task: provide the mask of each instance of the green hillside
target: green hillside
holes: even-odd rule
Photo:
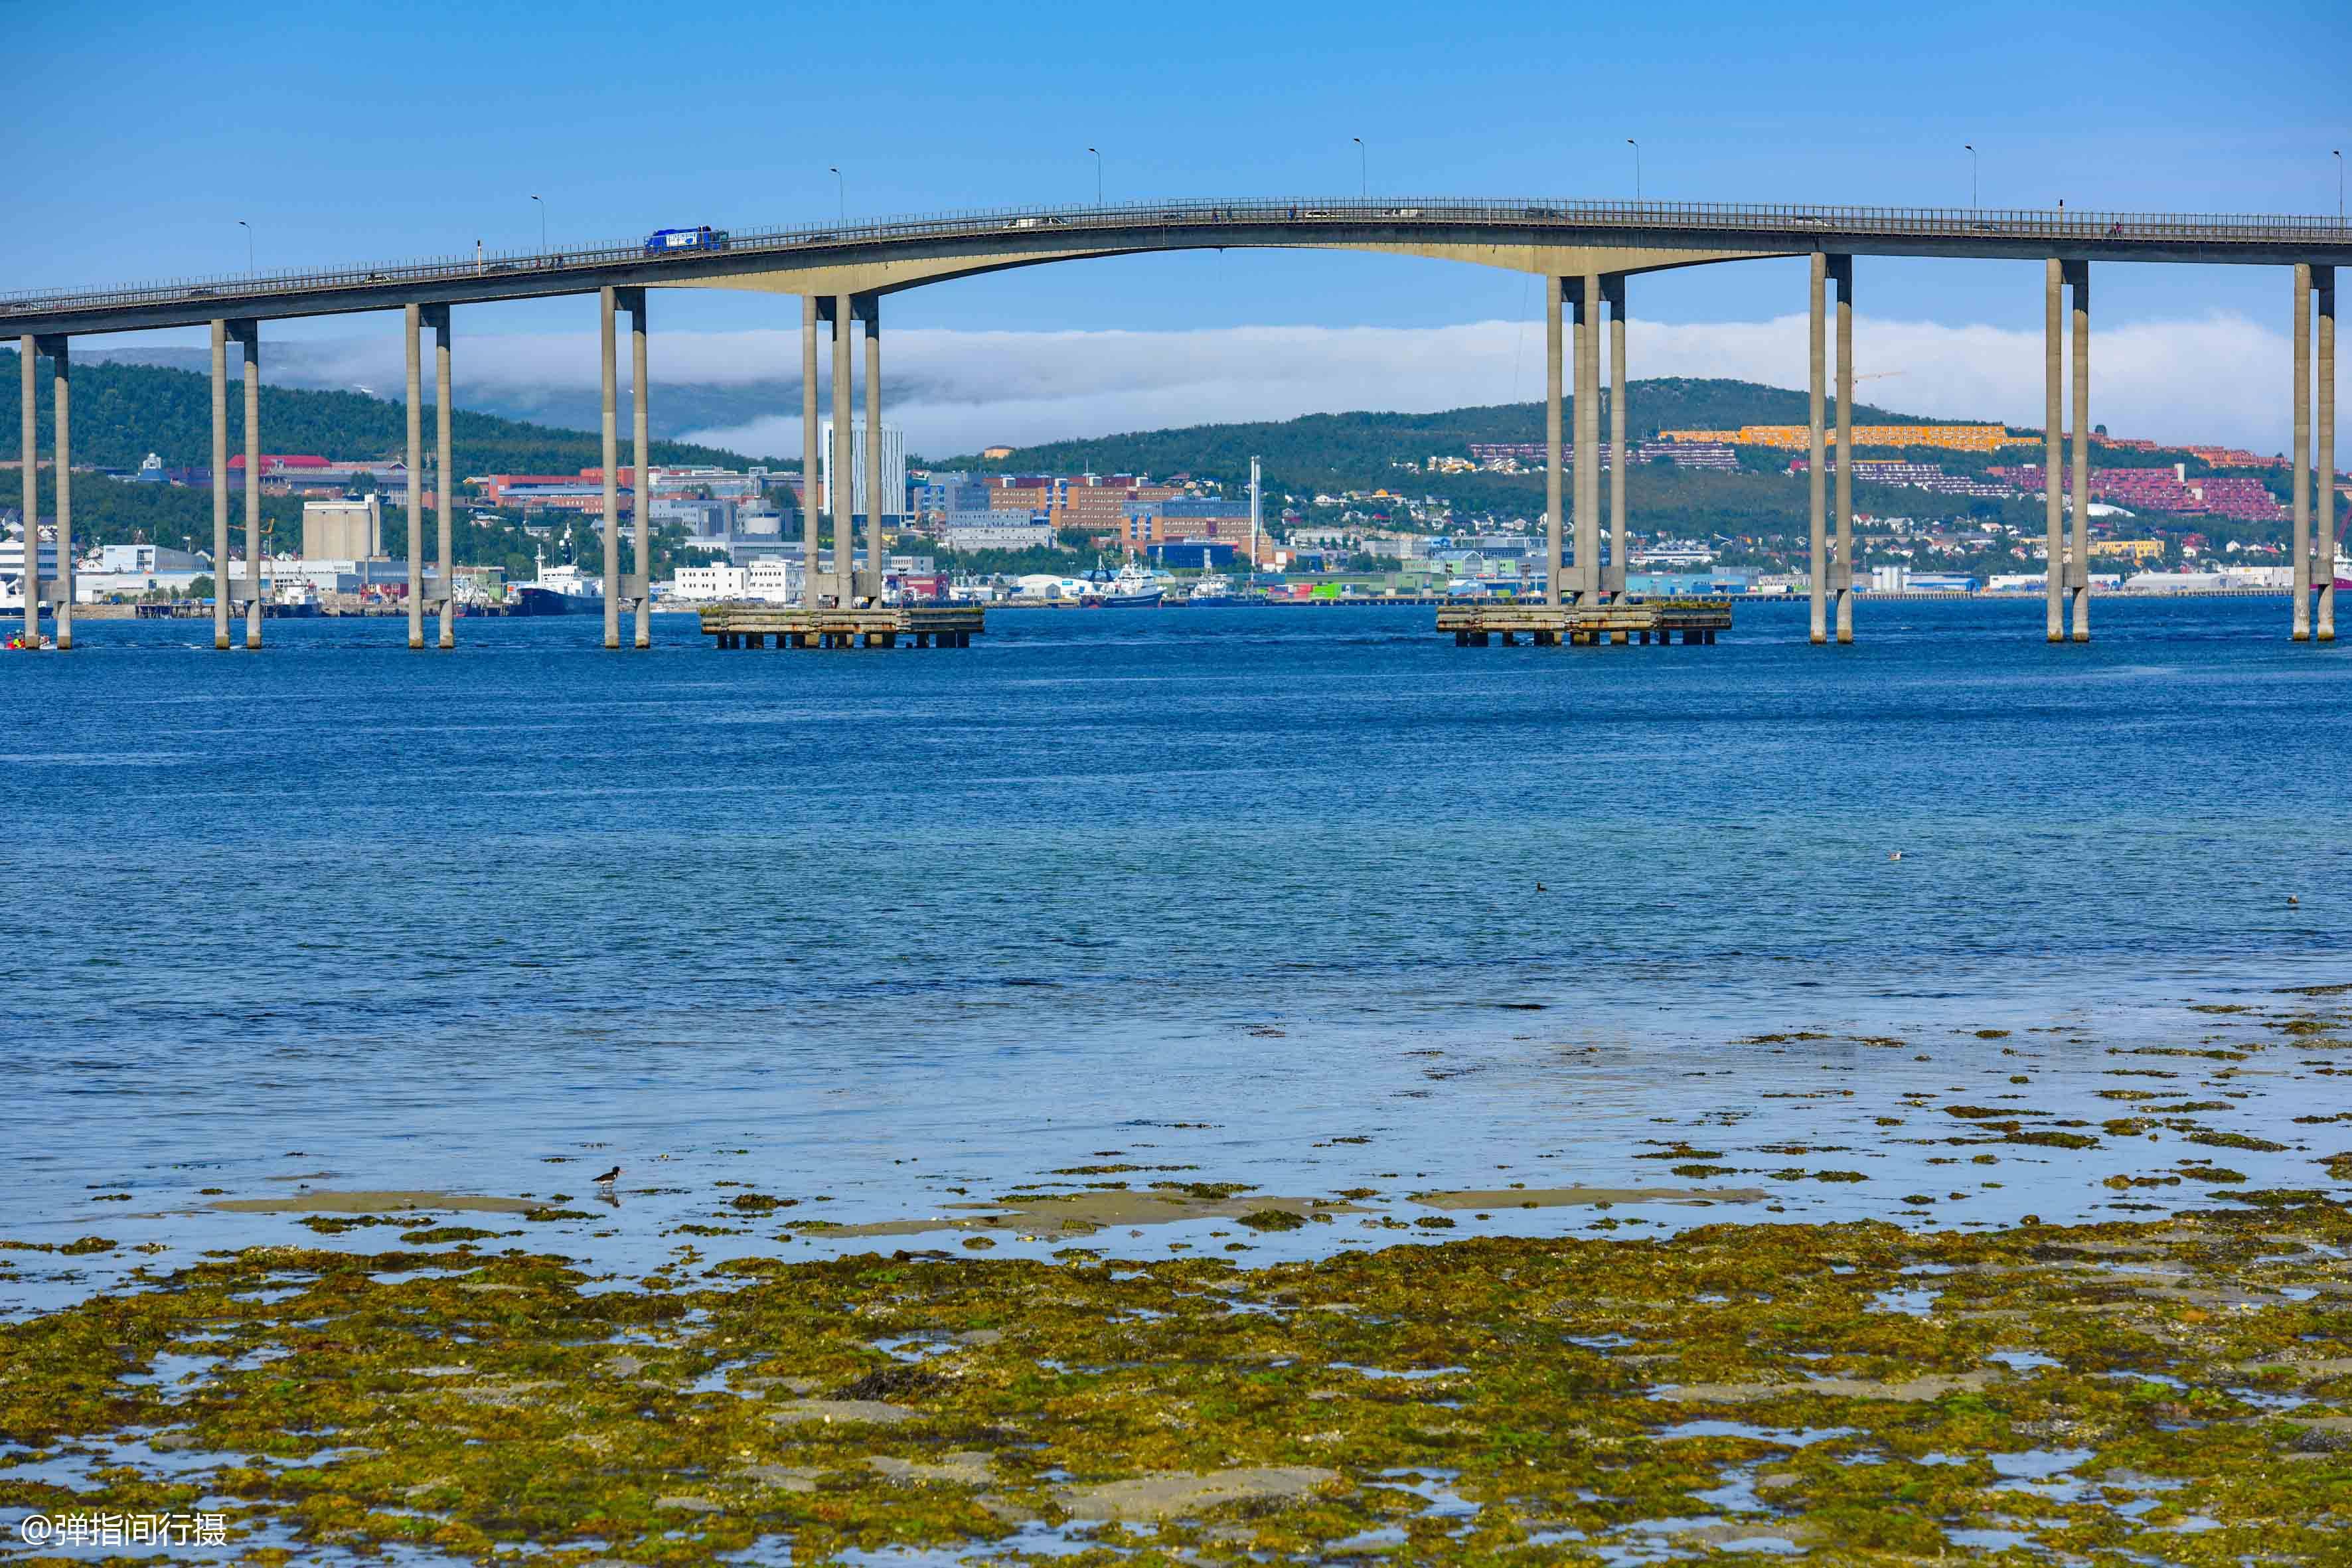
[[[211,395],[207,376],[190,372],[140,364],[88,363],[73,370],[73,459],[100,468],[132,468],[152,450],[172,467],[207,465],[211,447]],[[266,452],[314,454],[341,458],[383,460],[405,456],[406,413],[400,404],[352,392],[274,388],[265,382],[261,394],[262,447]],[[530,424],[459,409],[453,416],[454,467],[459,476],[499,472],[572,473],[601,463],[599,436]],[[21,377],[16,352],[0,352],[0,443],[12,456],[21,416]],[[673,441],[655,441],[651,446],[656,461],[745,467],[741,454]],[[232,384],[229,412],[231,452],[244,449],[242,384]],[[51,405],[45,371],[36,406],[45,454],[51,440]],[[428,453],[433,440],[432,416],[428,411],[425,436]]]
[[[73,372],[73,458],[76,464],[128,469],[153,451],[170,467],[205,467],[210,462],[211,400],[207,377],[191,372],[143,364],[78,363]],[[402,405],[356,393],[273,388],[265,383],[260,398],[264,450],[379,460],[405,456],[407,422]],[[82,547],[142,540],[207,551],[212,540],[212,496],[207,489],[118,481],[94,474],[78,474],[73,489],[76,543]],[[499,472],[573,473],[601,462],[600,437],[458,410],[453,416],[453,458],[458,476]],[[462,507],[453,527],[453,553],[459,563],[498,563],[515,574],[528,574],[539,544],[509,519],[477,523]],[[22,415],[18,354],[0,351],[0,447],[12,456]],[[674,441],[655,441],[652,453],[658,461],[746,466],[740,454]],[[300,498],[264,497],[262,515],[281,548],[299,536]],[[553,560],[593,555],[599,547],[576,521],[545,546]],[[399,496],[385,498],[384,547],[396,559],[406,552],[405,513]],[[36,410],[44,457],[51,450],[53,405],[43,376]],[[232,453],[243,449],[243,397],[240,384],[232,386],[229,424]],[[679,541],[662,530],[653,550],[657,573],[674,563]],[[53,474],[40,475],[38,510],[44,517],[55,514]],[[232,496],[232,547],[243,550],[243,497]],[[13,474],[0,489],[0,508],[18,504],[18,482]],[[427,416],[428,462],[433,431]]]
[[[1432,454],[1460,456],[1472,442],[1536,442],[1544,437],[1543,411],[1539,402],[1455,409],[1432,414],[1353,413],[1311,416],[1285,421],[1203,426],[1051,443],[1019,448],[1004,460],[984,462],[973,456],[941,461],[941,465],[1000,471],[1190,473],[1229,479],[1246,478],[1249,457],[1260,456],[1267,482],[1293,491],[1397,485],[1399,461],[1424,462]],[[1661,429],[1801,423],[1809,416],[1807,394],[1734,380],[1661,378],[1631,383],[1627,399],[1628,435],[1643,439]],[[1857,422],[1895,424],[1942,423],[1857,403]]]
[[[211,394],[206,377],[177,369],[102,363],[76,365],[73,377],[73,458],[76,464],[114,468],[133,468],[152,450],[172,467],[209,465],[211,436]],[[355,393],[271,388],[264,384],[260,405],[265,450],[376,460],[405,455],[405,412],[400,405]],[[209,489],[127,482],[82,472],[74,478],[74,525],[80,548],[140,540],[199,550],[211,548],[212,499]],[[600,463],[599,437],[457,410],[453,416],[453,457],[459,476],[492,472],[573,472]],[[453,528],[453,553],[459,563],[498,563],[515,574],[528,574],[540,544],[510,519],[478,522],[461,507]],[[12,450],[21,420],[19,356],[0,352],[0,442]],[[299,537],[301,499],[264,496],[261,513],[280,548]],[[740,455],[701,446],[657,440],[652,449],[658,461],[745,465]],[[592,555],[600,547],[575,519],[545,545],[553,560]],[[405,513],[399,496],[385,498],[384,547],[396,559],[406,552]],[[243,450],[243,398],[237,386],[229,400],[231,451]],[[656,572],[674,563],[678,544],[673,531],[660,531],[653,550]],[[44,456],[50,449],[52,402],[39,395],[36,408]],[[39,477],[38,512],[54,516],[54,474],[45,468]],[[232,547],[244,549],[242,492],[232,496]],[[17,505],[20,483],[13,473],[0,489],[0,508]]]

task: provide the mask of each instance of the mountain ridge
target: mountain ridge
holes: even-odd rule
[[[1245,479],[1249,457],[1259,457],[1268,482],[1315,489],[1391,482],[1401,462],[1423,462],[1431,455],[1465,456],[1471,443],[1530,443],[1544,440],[1543,405],[1530,402],[1468,406],[1423,414],[1359,411],[1299,416],[1288,420],[1213,423],[1030,445],[996,460],[971,454],[940,460],[933,466],[990,471],[1191,473],[1226,479]],[[1725,378],[1665,377],[1630,382],[1626,399],[1628,439],[1650,439],[1661,429],[1802,424],[1808,417],[1809,397],[1802,392]],[[1960,423],[1907,415],[1857,402],[1853,414],[1857,423],[1907,425]],[[1572,432],[1573,398],[1564,400]]]
[[[152,450],[172,467],[205,467],[211,461],[211,389],[205,374],[132,361],[78,358],[73,373],[73,459],[100,468],[132,468]],[[265,384],[260,393],[263,449],[274,453],[312,453],[340,458],[391,459],[405,456],[406,423],[403,404],[359,392]],[[595,433],[507,418],[459,406],[452,410],[453,459],[457,473],[522,472],[572,473],[601,464],[601,436]],[[741,467],[751,460],[740,453],[710,446],[657,437],[651,445],[656,461]],[[0,349],[0,430],[16,431],[21,417],[21,382],[17,351]],[[35,405],[44,450],[53,439],[53,405],[43,376]],[[240,392],[229,399],[230,449],[243,451],[243,399]],[[425,439],[430,448],[435,426],[428,417]]]

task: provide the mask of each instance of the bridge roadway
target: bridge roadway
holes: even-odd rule
[[[449,647],[449,313],[456,305],[590,292],[598,295],[603,392],[604,645],[618,648],[623,602],[635,605],[635,646],[649,645],[648,584],[620,574],[615,314],[630,315],[635,476],[646,465],[647,289],[667,287],[724,288],[802,296],[803,472],[818,474],[817,329],[830,327],[835,473],[851,473],[854,321],[864,325],[864,416],[869,432],[880,426],[880,300],[903,289],[1017,267],[1153,252],[1240,247],[1347,249],[1456,260],[1547,278],[1546,509],[1549,603],[1605,604],[1624,593],[1626,483],[1610,484],[1607,562],[1601,550],[1601,314],[1608,315],[1612,452],[1624,450],[1626,279],[1660,269],[1771,258],[1809,257],[1811,637],[1851,642],[1853,563],[1850,473],[1827,462],[1828,314],[1835,310],[1835,450],[1850,447],[1854,258],[1943,257],[2042,261],[2044,268],[2046,637],[2088,640],[2087,507],[2075,508],[2068,539],[2066,495],[2089,495],[2090,270],[2093,262],[2276,266],[2291,269],[2294,331],[2293,637],[2334,640],[2335,486],[2321,482],[2315,529],[2312,467],[2334,474],[2336,268],[2352,263],[2352,230],[2341,219],[2284,216],[1399,197],[1376,200],[1188,200],[1095,207],[1004,209],[731,233],[720,247],[651,253],[642,240],[542,253],[501,253],[280,274],[219,276],[94,290],[33,290],[0,295],[0,333],[20,338],[26,515],[36,515],[36,357],[51,360],[61,584],[27,584],[27,630],[44,601],[56,605],[58,647],[70,647],[69,339],[80,335],[205,324],[213,338],[214,473],[227,471],[226,343],[244,353],[247,473],[257,472],[261,321],[400,309],[407,330],[409,644],[423,647],[421,328],[433,326],[438,400],[440,646]],[[825,499],[841,547],[831,569],[819,573],[819,506],[803,507],[806,608],[876,604],[882,593],[879,508],[867,509],[864,568],[856,567],[855,516]],[[247,647],[260,645],[258,486],[246,487]],[[227,488],[215,484],[215,562],[229,560]],[[215,646],[228,648],[233,586],[220,571]],[[647,561],[648,531],[640,496],[631,495],[636,562]],[[866,442],[866,491],[880,494],[880,440]],[[2061,434],[2072,412],[2071,481]],[[1565,534],[1571,516],[1576,538],[1571,579]]]

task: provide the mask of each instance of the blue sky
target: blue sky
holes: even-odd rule
[[[2352,153],[2352,6],[2287,3],[2222,16],[2208,5],[1482,7],[1331,5],[775,6],[500,3],[444,8],[256,4],[235,14],[139,4],[70,7],[8,0],[10,50],[33,93],[7,100],[18,217],[0,230],[1,288],[111,281],[242,269],[247,220],[264,268],[534,245],[541,195],[557,243],[626,237],[669,222],[750,226],[830,214],[838,164],[853,216],[1092,198],[1098,146],[1108,195],[1351,194],[1364,172],[1375,195],[1631,195],[1638,137],[1643,194],[1662,198],[1967,205],[1974,141],[1984,204],[2322,213],[2336,205],[2336,147]],[[1516,276],[1382,257],[1234,253],[1092,263],[1000,275],[901,295],[893,326],[953,331],[1196,331],[1254,326],[1427,329],[1527,317],[1527,289]],[[1865,260],[1857,285],[1864,316],[1957,327],[2038,328],[2036,267]],[[2287,284],[2270,269],[2111,268],[2099,278],[2100,326],[2232,314],[2283,328]],[[1772,262],[1666,275],[1642,286],[1635,310],[1664,324],[1766,321],[1800,306],[1801,272]],[[663,298],[657,326],[723,333],[794,322],[795,300],[685,291]],[[574,334],[588,323],[584,300],[472,311],[479,332]],[[363,318],[285,329],[324,338],[374,331]]]

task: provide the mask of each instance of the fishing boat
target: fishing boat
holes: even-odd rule
[[[1103,607],[1158,607],[1165,598],[1165,586],[1130,558],[1115,575],[1097,571],[1088,581],[1085,595],[1087,603]]]
[[[1191,605],[1205,607],[1232,605],[1239,602],[1234,593],[1232,580],[1222,574],[1209,573],[1195,580],[1186,603]]]

